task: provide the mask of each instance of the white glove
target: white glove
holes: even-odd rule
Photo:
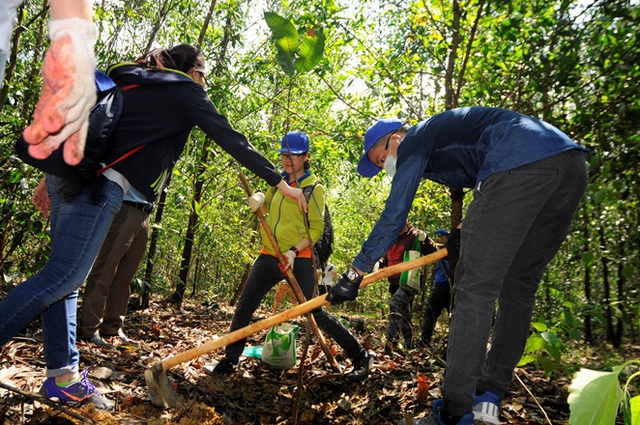
[[[264,203],[264,201],[265,197],[263,193],[259,192],[256,192],[248,198],[248,204],[252,212],[254,212],[254,213],[261,208]]]
[[[419,231],[418,234],[418,239],[420,242],[424,242],[426,240],[427,236],[427,234],[423,231]]]
[[[286,262],[286,268],[291,268],[292,272],[293,271],[295,258],[296,258],[296,254],[293,250],[289,250],[284,254],[284,258]]]
[[[68,18],[49,21],[49,30],[51,44],[45,56],[43,67],[43,90],[34,114],[34,122],[24,130],[24,138],[30,145],[29,152],[34,158],[43,159],[49,156],[62,142],[66,141],[63,154],[65,162],[71,165],[77,165],[83,157],[90,111],[96,102],[95,70],[96,64],[94,48],[98,33],[96,26],[90,21],[79,18]]]

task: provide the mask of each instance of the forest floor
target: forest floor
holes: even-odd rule
[[[227,332],[233,311],[227,304],[205,305],[186,300],[180,311],[163,302],[152,302],[149,309],[130,312],[125,325],[126,332],[137,344],[125,344],[116,338],[107,339],[114,347],[101,347],[82,342],[78,343],[82,368],[93,364],[91,375],[101,392],[117,402],[115,412],[108,413],[84,406],[71,411],[89,423],[142,425],[179,424],[183,425],[252,424],[395,424],[406,415],[422,416],[434,399],[439,398],[443,372],[444,345],[438,340],[433,349],[395,350],[391,355],[385,354],[382,339],[386,321],[369,319],[333,310],[376,358],[369,378],[361,382],[349,382],[340,374],[333,372],[318,346],[312,344],[303,364],[286,371],[274,370],[253,356],[242,360],[236,373],[223,377],[209,375],[203,366],[212,364],[223,355],[221,349],[170,369],[167,373],[177,392],[185,401],[183,408],[160,409],[150,403],[144,377],[145,369],[168,356],[190,349]],[[83,422],[37,400],[35,395],[43,382],[43,363],[40,324],[35,320],[23,333],[1,348],[0,387],[0,424],[78,424]],[[533,367],[516,368],[516,375],[502,405],[501,424],[568,424],[569,408],[566,400],[570,377],[562,376],[549,377]],[[337,360],[348,371],[351,366],[337,345],[330,340]],[[304,319],[293,320],[301,327],[297,352],[302,355],[305,340]],[[266,330],[247,339],[248,346],[263,345]],[[255,318],[262,319],[269,313],[261,309]],[[22,393],[6,390],[7,385],[19,388]],[[636,359],[640,349],[634,346],[626,352],[635,351]],[[587,357],[576,364],[591,363]]]

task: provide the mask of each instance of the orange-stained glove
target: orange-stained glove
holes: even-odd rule
[[[97,37],[97,28],[91,21],[78,18],[69,18],[49,21],[49,30],[51,44],[45,56],[43,67],[43,88],[41,97],[34,113],[34,122],[24,130],[24,138],[30,145],[29,152],[34,158],[41,159],[47,158],[66,139],[63,155],[65,162],[71,165],[77,165],[83,157],[90,110],[96,102],[95,69],[96,65],[94,47]]]
[[[49,218],[50,208],[50,199],[47,191],[45,178],[42,178],[32,194],[31,201],[34,206],[43,214],[45,218]]]

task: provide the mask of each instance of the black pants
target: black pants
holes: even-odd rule
[[[429,296],[426,307],[421,340],[426,343],[430,343],[435,325],[435,324],[443,310],[446,309],[449,311],[451,296],[449,285],[434,285],[434,286]]]
[[[249,325],[252,316],[269,290],[285,278],[283,274],[278,267],[278,258],[268,255],[260,254],[253,265],[244,287],[233,317],[230,330],[233,331]],[[363,355],[364,349],[350,332],[334,317],[321,308],[312,311],[319,328],[328,334],[343,349],[350,358],[355,358]],[[296,258],[294,265],[293,273],[302,291],[307,299],[311,298],[315,283],[315,273],[312,260],[308,258]],[[233,363],[237,363],[245,347],[245,339],[226,346],[225,357]]]

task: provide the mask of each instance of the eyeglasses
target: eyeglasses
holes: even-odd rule
[[[306,154],[302,153],[303,154],[297,154],[285,153],[284,152],[279,154],[282,159],[292,159],[293,157],[298,158]]]
[[[400,130],[406,128],[404,127],[410,123],[405,121],[402,125],[388,135],[385,142],[384,148],[382,152],[387,152],[389,149],[390,140],[392,136],[396,134]],[[383,160],[381,165],[378,161],[372,161],[375,165],[382,169],[384,162]]]
[[[389,147],[390,139],[393,135],[395,135],[398,131],[402,129],[407,125],[408,125],[408,122],[404,122],[403,124],[394,131],[391,133],[389,135],[386,140],[385,144],[384,151],[387,151]]]
[[[194,71],[199,74],[202,78],[206,86],[208,86],[208,82],[206,76],[204,72],[198,70]]]

